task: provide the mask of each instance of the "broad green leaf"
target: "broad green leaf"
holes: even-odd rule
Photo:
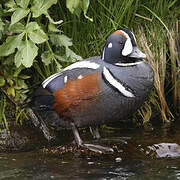
[[[22,63],[22,51],[20,49],[16,52],[15,56],[15,60],[14,61],[17,68],[19,68]]]
[[[41,28],[40,27],[37,23],[38,22],[29,22],[31,23],[27,24],[26,28],[27,32],[33,31]]]
[[[31,11],[29,9],[17,8],[14,12],[11,17],[11,25],[12,25],[18,22],[22,19],[27,16],[27,14]]]
[[[72,14],[74,13],[75,9],[79,7],[80,3],[80,0],[66,0],[66,6]]]
[[[84,14],[85,17],[92,22],[93,22],[93,19],[87,16],[87,12],[89,5],[89,0],[83,0],[82,3],[82,7]]]
[[[42,61],[46,64],[44,65],[48,65],[52,62],[53,58],[53,54],[49,51],[46,51],[42,53],[41,57]]]
[[[72,42],[70,38],[63,34],[59,35],[51,35],[50,38],[51,41],[54,45],[62,47],[61,46],[67,47],[72,46]]]
[[[0,56],[7,56],[13,53],[14,53],[16,47],[17,48],[21,42],[22,39],[24,35],[24,33],[21,33],[21,34],[13,36],[9,36],[6,40],[7,41],[3,43],[0,47]]]
[[[30,31],[28,35],[29,37],[34,43],[39,44],[45,42],[47,39],[48,41],[48,36],[45,34],[43,30],[40,29],[35,31]]]
[[[5,84],[5,80],[3,76],[0,76],[0,87],[4,86]]]
[[[62,32],[57,28],[56,27],[54,24],[50,23],[49,22],[48,29],[50,32]]]
[[[31,10],[33,13],[33,17],[39,17],[41,15],[46,13],[47,11],[52,5],[57,3],[57,0],[33,0],[33,4],[31,8]]]
[[[76,54],[70,49],[67,47],[66,50],[66,56],[70,58],[70,60],[74,62],[78,60],[82,60],[81,56],[80,56]]]
[[[62,62],[67,62],[67,58],[64,54],[64,56],[58,55],[60,53],[56,52],[58,54],[55,54],[56,59],[57,59]]]
[[[13,8],[17,5],[16,4],[14,0],[9,0],[9,1],[5,3],[5,6],[9,8]]]
[[[38,47],[30,40],[26,40],[26,41],[22,43],[18,51],[15,56],[15,63],[17,67],[19,67],[21,63],[27,68],[32,66],[34,58],[37,56],[38,52]]]
[[[48,38],[48,37],[41,28],[36,22],[32,22],[30,23],[26,26],[26,30],[30,39],[35,43],[39,44],[44,42],[49,39]]]
[[[89,0],[83,0],[82,3],[82,8],[85,14],[86,14],[89,6]]]
[[[22,51],[22,58],[23,56],[22,64],[26,67],[31,67],[33,63],[34,58],[37,56],[38,52],[38,48],[31,40],[27,40],[25,44],[25,47]]]
[[[26,9],[28,7],[30,0],[15,0],[17,4],[18,5],[23,8]]]
[[[24,25],[22,23],[18,22],[19,23],[14,24],[11,26],[10,26],[9,30],[14,33],[22,33],[25,29]]]

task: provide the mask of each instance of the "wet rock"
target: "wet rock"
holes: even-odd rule
[[[180,157],[180,145],[179,145],[175,143],[162,143],[158,144],[155,144],[151,146],[148,146],[146,151],[146,155],[148,155],[152,157],[161,158],[167,158],[165,157],[175,158]]]
[[[48,143],[46,139],[44,138],[43,134],[38,131],[37,129],[32,126],[30,122],[26,123],[28,122],[23,123],[23,125],[20,125],[14,122],[10,123],[9,124],[9,130],[1,128],[0,135],[0,151],[3,152],[22,151],[27,151],[38,148],[38,147],[42,147],[43,145]]]

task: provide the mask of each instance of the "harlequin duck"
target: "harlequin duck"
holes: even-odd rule
[[[62,70],[62,71],[52,75],[43,82],[41,88],[36,91],[31,103],[33,105],[33,109],[39,109],[43,111],[48,109],[55,110],[59,118],[59,124],[63,127],[72,129],[77,145],[81,146],[85,146],[90,149],[101,152],[106,151],[113,151],[112,149],[96,145],[84,144],[79,135],[77,128],[91,126],[92,127],[94,137],[99,138],[100,136],[96,127],[100,125],[124,120],[126,118],[137,110],[147,98],[153,86],[153,78],[154,74],[152,69],[148,63],[143,60],[147,56],[138,49],[135,36],[129,29],[121,28],[110,35],[107,39],[102,52],[102,56],[93,57],[74,63]]]

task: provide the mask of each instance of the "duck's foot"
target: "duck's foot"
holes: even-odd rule
[[[114,152],[114,150],[112,148],[106,147],[100,145],[88,144],[84,144],[79,135],[79,133],[74,123],[71,123],[72,130],[74,135],[76,144],[80,147],[85,148],[96,153],[105,154],[110,154]],[[98,129],[94,130],[93,129],[93,133],[96,138],[100,138],[100,136],[98,130]]]
[[[88,150],[92,151],[96,153],[105,154],[112,154],[114,151],[112,148],[106,147],[100,145],[90,144],[82,144],[81,146],[88,149]]]

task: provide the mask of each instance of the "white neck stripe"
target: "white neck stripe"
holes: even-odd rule
[[[140,62],[128,63],[115,63],[116,66],[121,66],[125,67],[129,66],[133,66],[143,63],[145,61],[138,61]]]
[[[104,60],[105,51],[105,47],[103,50],[102,56],[102,60]]]
[[[86,61],[81,61],[77,62],[73,64],[72,64],[69,66],[65,68],[60,72],[56,73],[52,75],[48,78],[44,80],[42,84],[43,88],[47,88],[45,87],[54,79],[62,74],[62,72],[67,71],[65,70],[70,70],[80,68],[96,69],[97,69],[101,66],[100,65],[94,62]]]
[[[115,79],[114,78],[111,74],[109,70],[105,67],[103,69],[103,74],[107,81],[121,93],[125,96],[128,97],[135,97],[134,94],[133,95],[130,91],[126,90],[126,88],[119,82]]]

